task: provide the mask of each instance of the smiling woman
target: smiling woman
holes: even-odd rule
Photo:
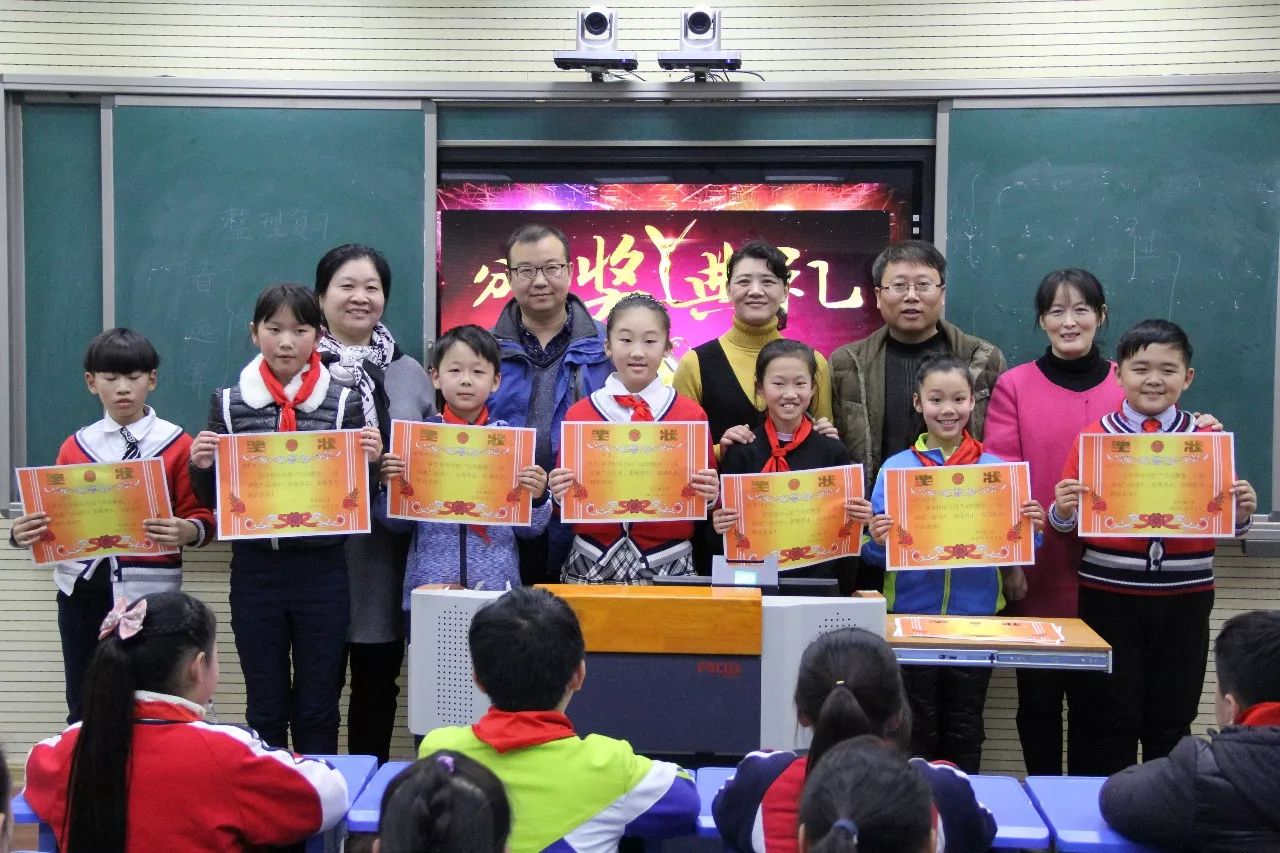
[[[1107,319],[1107,306],[1101,282],[1086,270],[1070,268],[1051,272],[1042,280],[1034,296],[1037,321],[1050,343],[1043,356],[1033,362],[1014,367],[999,378],[990,400],[984,441],[989,451],[1008,461],[1029,461],[1033,497],[1047,504],[1054,499],[1054,489],[1076,434],[1093,421],[1118,409],[1125,395],[1116,380],[1114,364],[1102,356],[1094,338]],[[1018,568],[1006,573],[1007,614],[1021,616],[1076,617],[1078,594],[1077,572],[1083,552],[1078,539],[1047,529],[1033,569],[1025,574]],[[1071,676],[1063,671],[1018,669],[1017,726],[1029,775],[1059,775],[1062,771],[1062,706],[1070,687]]]
[[[382,319],[391,285],[391,269],[385,257],[374,248],[348,243],[330,250],[317,264],[315,290],[324,314],[324,333],[317,346],[335,382],[359,390],[366,424],[377,427],[388,445],[391,419],[422,421],[434,414],[434,392],[421,364],[401,351]],[[399,692],[396,683],[403,661],[404,633],[401,600],[407,547],[395,534],[376,524],[370,534],[347,538],[346,551],[351,593],[351,613],[348,647],[351,675],[350,704],[348,710],[348,752],[375,755],[384,763],[388,757]]]

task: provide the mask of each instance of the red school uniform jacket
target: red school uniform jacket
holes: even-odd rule
[[[1165,538],[1156,536],[1147,538],[1082,538],[1084,552],[1079,571],[1080,586],[1127,595],[1173,595],[1205,591],[1214,589],[1213,561],[1215,542],[1213,538]],[[1114,412],[1086,427],[1081,433],[1134,433],[1133,428],[1119,412]],[[1195,427],[1195,420],[1190,413],[1178,410],[1170,429],[1161,431],[1169,434],[1207,432]],[[1077,435],[1061,474],[1063,479],[1079,479],[1080,439]],[[1058,522],[1051,516],[1051,522],[1058,528]],[[1074,516],[1069,522],[1074,527]]]
[[[630,536],[641,553],[647,556],[659,551],[675,542],[688,542],[693,535],[694,523],[690,521],[657,521],[653,522],[633,522],[630,527]],[[572,524],[574,533],[604,553],[625,534],[621,524]],[[698,403],[676,392],[665,410],[653,413],[655,421],[707,421],[707,415]],[[571,406],[565,416],[565,422],[610,422],[588,396]],[[715,466],[714,443],[709,432],[708,467]]]
[[[140,458],[160,458],[164,468],[171,507],[175,516],[195,523],[200,535],[191,547],[203,547],[213,540],[216,528],[213,512],[201,504],[194,494],[189,473],[190,449],[194,440],[179,427],[157,417],[139,442]],[[69,595],[76,578],[104,570],[110,570],[114,596],[122,595],[131,601],[153,592],[178,590],[181,584],[183,563],[181,552],[167,555],[114,557],[60,564],[54,575],[59,587]],[[123,461],[109,455],[99,433],[100,421],[82,429],[66,439],[59,450],[55,465],[90,464]]]
[[[226,853],[262,846],[292,844],[333,826],[346,814],[349,793],[342,775],[323,761],[301,757],[264,745],[253,732],[234,725],[205,723],[202,708],[180,697],[141,692],[136,695],[133,746],[128,770],[129,782],[126,833],[126,853]],[[78,722],[57,736],[35,744],[27,760],[25,799],[42,821],[53,827],[60,848],[65,846],[64,828],[71,763],[81,726]]]

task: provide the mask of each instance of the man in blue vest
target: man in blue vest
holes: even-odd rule
[[[504,307],[492,331],[500,344],[502,356],[502,383],[489,402],[489,417],[536,429],[535,462],[547,472],[555,468],[560,436],[560,425],[570,405],[603,386],[613,369],[605,352],[605,328],[593,319],[582,300],[568,292],[573,275],[572,257],[566,236],[553,226],[530,224],[519,227],[507,240],[504,251],[513,298]],[[572,540],[572,531],[560,524],[556,515],[542,538],[520,541],[522,578],[528,583],[557,581]]]

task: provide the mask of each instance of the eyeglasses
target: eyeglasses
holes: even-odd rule
[[[511,277],[522,283],[532,283],[540,271],[547,280],[557,280],[566,275],[570,268],[570,264],[557,262],[536,266],[529,265],[516,267],[511,270]]]
[[[926,296],[932,293],[935,289],[940,291],[946,286],[943,284],[935,284],[931,282],[913,282],[909,283],[899,282],[895,282],[890,284],[881,286],[877,289],[888,292],[895,296],[905,296],[913,287],[918,296]]]

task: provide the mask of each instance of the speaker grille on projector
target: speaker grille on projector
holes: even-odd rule
[[[436,641],[439,665],[435,693],[436,714],[443,723],[453,725],[466,725],[474,722],[471,701],[473,691],[472,667],[468,645],[468,630],[474,613],[457,608],[451,608],[440,613],[436,626]]]

